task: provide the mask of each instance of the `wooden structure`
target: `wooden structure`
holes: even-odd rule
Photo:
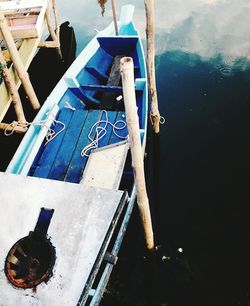
[[[55,6],[54,0],[22,0],[18,1],[0,1],[0,39],[4,40],[7,49],[9,53],[12,64],[8,64],[8,80],[6,78],[0,85],[0,122],[2,121],[12,101],[13,95],[10,91],[7,81],[11,78],[15,85],[17,91],[22,82],[22,84],[34,109],[38,109],[40,105],[28,76],[27,70],[33,58],[38,47],[48,47],[48,45],[40,41],[45,29],[45,24],[47,24],[50,33],[53,40],[49,46],[52,47],[57,48],[60,56],[61,56],[60,49],[59,34],[58,15]],[[20,114],[17,117],[18,122],[22,111],[23,113],[22,107],[19,107],[15,112]],[[55,24],[54,26],[51,17],[51,12],[53,12],[55,16]],[[14,39],[18,38],[20,42],[18,49],[14,41]],[[0,127],[4,128],[5,124],[1,124]]]

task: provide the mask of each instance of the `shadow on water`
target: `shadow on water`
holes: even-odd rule
[[[70,65],[74,60],[76,56],[76,42],[73,28],[69,26],[69,22],[64,22],[60,28],[60,33],[61,49],[63,57],[63,62],[58,57],[55,49],[40,49],[34,58],[28,70],[34,89],[41,104],[42,104]],[[9,163],[23,136],[17,134],[7,137],[2,133],[0,133],[0,144],[1,152],[0,171],[4,171]],[[36,112],[32,109],[23,89],[19,88],[20,96],[22,100],[27,121],[31,122],[36,114]],[[4,119],[6,123],[16,120],[13,107],[10,108]]]

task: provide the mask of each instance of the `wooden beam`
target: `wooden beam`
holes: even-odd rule
[[[0,63],[2,67],[2,74],[7,87],[12,99],[13,105],[16,113],[17,119],[18,122],[25,123],[26,121],[22,105],[20,97],[14,81],[8,68],[7,67],[4,57],[0,47]]]
[[[60,46],[58,42],[59,41],[42,41],[38,44],[38,48],[59,48]]]
[[[21,59],[17,49],[10,31],[7,24],[4,14],[0,11],[0,28],[10,53],[14,66],[21,81],[28,97],[34,109],[38,109],[40,108],[40,104],[35,93],[31,83],[27,72]]]
[[[51,36],[52,40],[58,44],[58,47],[56,47],[58,55],[59,55],[60,59],[62,59],[62,55],[60,47],[60,40],[58,36],[54,30],[54,27],[50,13],[50,4],[47,8],[45,15],[48,28],[49,32]]]

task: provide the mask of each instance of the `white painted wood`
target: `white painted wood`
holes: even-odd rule
[[[0,239],[1,250],[0,255],[0,305],[7,306],[19,305],[23,306],[54,305],[67,306],[76,305],[84,287],[113,218],[122,197],[122,192],[69,183],[3,173],[0,173],[1,212],[0,221],[1,226]],[[41,207],[55,209],[48,231],[52,243],[56,249],[56,261],[52,276],[47,284],[43,283],[38,286],[35,293],[30,289],[23,290],[14,288],[8,281],[4,272],[4,264],[8,251],[16,241],[25,236],[35,227]]]
[[[124,5],[121,9],[120,20],[120,24],[122,25],[126,25],[130,23],[131,21],[132,23],[134,12],[134,7],[135,6],[127,4],[129,5]]]
[[[16,25],[12,24],[9,27],[12,34],[13,38],[36,38],[40,36],[42,32],[43,28],[43,24],[46,10],[48,6],[48,0],[41,0],[32,2],[25,0],[20,1],[10,1],[0,2],[0,7],[3,14],[7,13],[6,19],[11,19],[11,15],[16,16],[15,21]],[[34,9],[38,9],[37,16],[27,16],[26,19],[23,15],[19,19],[19,23],[17,22],[18,18],[17,14],[21,9],[26,11]],[[2,38],[1,32],[0,34],[0,38]]]
[[[42,34],[43,30],[43,26],[45,15],[46,10],[48,6],[48,0],[43,0],[43,2],[41,10],[39,15],[37,19],[36,26],[36,30],[39,37]]]
[[[30,8],[41,7],[45,4],[47,5],[48,0],[23,0],[19,1],[0,1],[0,6],[1,10],[5,11],[6,10],[14,10]]]
[[[64,79],[66,83],[69,88],[79,88],[80,86],[80,85],[75,77],[73,77],[68,75],[64,77]]]
[[[97,149],[91,153],[84,171],[83,177],[80,183],[85,185],[99,187],[118,190],[119,186],[129,146],[127,141],[115,144],[110,145],[103,148]]]

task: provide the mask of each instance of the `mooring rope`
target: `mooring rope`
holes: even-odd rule
[[[48,130],[45,137],[45,146],[62,132],[65,128],[65,124],[62,122],[54,118],[52,124],[54,126],[57,124],[62,125],[62,128],[58,131],[56,132],[55,130],[48,126],[46,126],[47,119],[35,122],[36,121],[30,122],[22,122],[14,121],[7,126],[4,131],[4,135],[7,136],[11,136],[15,131],[17,127],[20,127],[28,129],[28,127],[33,126],[37,126],[46,127],[49,129]]]
[[[90,140],[90,144],[87,145],[82,149],[81,154],[82,157],[89,157],[90,154],[88,152],[99,147],[99,141],[106,135],[107,131],[107,126],[110,125],[112,126],[112,130],[113,132],[118,138],[123,139],[127,139],[128,136],[123,136],[118,134],[117,131],[122,130],[127,126],[126,122],[123,120],[117,120],[114,124],[108,120],[108,115],[107,111],[103,110],[103,111],[105,115],[105,119],[103,120],[99,120],[92,126],[88,135],[88,139]],[[92,137],[93,131],[95,129],[94,137]],[[100,126],[103,122],[104,126]]]

